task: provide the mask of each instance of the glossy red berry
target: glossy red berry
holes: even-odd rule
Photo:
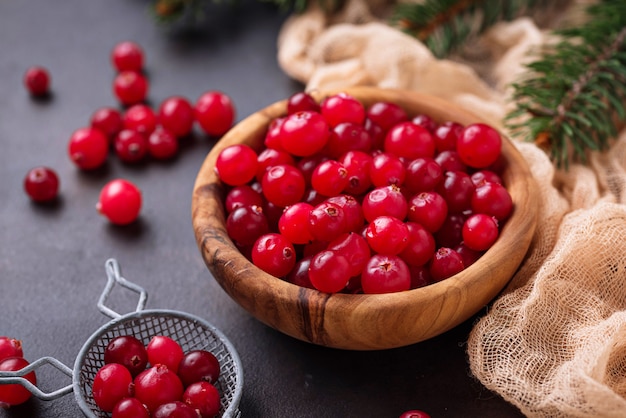
[[[156,364],[139,374],[134,380],[134,396],[142,402],[152,414],[161,404],[180,400],[184,391],[182,383],[179,377],[165,365],[160,364]]]
[[[204,381],[211,383],[216,383],[221,373],[220,364],[216,356],[212,353],[206,350],[194,350],[185,354],[179,365],[178,374],[185,388],[195,382]]]
[[[353,123],[362,125],[365,119],[366,113],[365,109],[362,103],[354,97],[345,93],[338,93],[323,100],[320,106],[321,110],[320,111],[330,127],[334,127],[345,122]]]
[[[400,257],[394,255],[378,254],[374,254],[367,263],[361,276],[361,285],[364,293],[371,294],[377,294],[397,292],[410,289],[411,281],[410,271],[407,265]]]
[[[152,365],[162,364],[175,373],[177,373],[179,364],[184,356],[184,351],[177,341],[165,335],[158,335],[151,338],[146,348],[149,363]]]
[[[231,186],[236,186],[246,184],[254,178],[257,172],[257,163],[258,155],[250,146],[243,144],[235,144],[224,148],[219,154],[215,163],[215,169],[218,175],[223,182]]]
[[[120,364],[116,363],[111,363],[103,365],[96,373],[92,386],[92,394],[94,401],[99,408],[106,412],[112,412],[117,403],[127,397],[131,396],[131,385],[133,381],[132,377],[127,368]]]
[[[481,123],[476,123],[465,127],[460,134],[457,140],[457,151],[462,161],[469,166],[475,168],[485,168],[495,163],[500,156],[502,140],[499,132],[491,126]]]
[[[181,401],[171,401],[173,402],[168,402],[161,405],[152,412],[151,418],[199,418],[199,414],[194,408],[187,404]]]
[[[17,339],[4,336],[0,336],[0,361],[10,357],[23,357],[23,352],[22,345],[21,341]]]
[[[149,85],[147,78],[139,72],[133,71],[122,71],[113,79],[113,91],[114,95],[120,102],[123,106],[131,106],[145,101],[148,93]]]
[[[370,134],[363,125],[352,123],[348,123],[344,122],[339,124],[331,129],[329,138],[323,152],[332,158],[336,159],[345,153],[351,151],[359,151],[368,152],[372,149],[373,142]]]
[[[462,271],[465,267],[461,255],[451,248],[441,247],[435,253],[430,265],[429,271],[431,276],[434,281],[440,281],[450,277]]]
[[[140,189],[131,182],[123,179],[116,179],[109,182],[102,188],[96,208],[98,212],[108,218],[111,223],[121,225],[126,225],[136,220],[139,215],[142,204],[142,198]]]
[[[371,182],[374,186],[379,187],[391,185],[391,184],[400,185],[404,182],[406,175],[406,167],[400,158],[390,153],[382,152],[373,156],[369,169],[369,173]]]
[[[19,384],[4,384],[0,386],[0,411],[3,407],[19,405],[22,404],[32,397],[32,395],[28,389]],[[29,365],[29,362],[22,357],[10,357],[0,361],[0,371],[16,371],[21,370]],[[32,371],[22,376],[28,381],[35,385],[37,384],[36,372]]]
[[[23,81],[25,86],[31,95],[38,97],[44,96],[49,93],[50,83],[50,75],[46,68],[39,66],[31,67],[25,72]]]
[[[191,133],[195,119],[194,108],[187,99],[179,96],[173,96],[164,100],[159,107],[157,114],[158,120],[162,127],[178,137],[183,137]]]
[[[431,418],[430,415],[425,412],[421,410],[409,410],[401,414],[399,418]]]
[[[138,72],[142,71],[144,64],[144,53],[142,48],[137,43],[130,41],[123,41],[115,45],[111,52],[111,59],[113,67],[119,72],[126,71],[133,71]]]
[[[442,181],[444,172],[443,168],[432,158],[418,158],[409,162],[406,168],[406,177],[403,185],[405,189],[412,193],[416,193],[434,190]]]
[[[315,206],[310,212],[308,223],[309,231],[316,241],[329,242],[345,232],[349,232],[347,226],[348,226],[345,211],[339,204],[327,200]]]
[[[136,376],[146,368],[148,361],[148,356],[144,344],[135,337],[131,335],[117,336],[108,343],[104,353],[104,360],[105,364],[116,363],[123,365],[128,369],[132,376]]]
[[[287,103],[287,114],[293,114],[302,111],[311,111],[320,112],[320,106],[310,94],[306,92],[297,92],[288,98]]]
[[[251,186],[246,184],[247,185],[236,186],[230,189],[227,194],[225,200],[225,210],[229,213],[240,207],[247,206],[257,206],[262,207],[263,203],[263,199],[261,193],[256,190]]]
[[[434,132],[433,137],[435,141],[437,151],[441,152],[448,150],[456,150],[456,146],[457,140],[460,134],[463,129],[462,125],[456,122],[448,121],[436,127],[438,128]]]
[[[139,103],[131,106],[122,114],[124,128],[127,129],[136,131],[147,137],[154,131],[158,123],[157,117],[153,109],[145,104]]]
[[[409,200],[408,219],[413,222],[418,223],[430,232],[433,233],[439,230],[446,220],[448,213],[447,203],[443,197],[434,191],[428,191],[417,194]]]
[[[281,126],[279,135],[281,148],[295,156],[302,157],[310,156],[316,154],[325,147],[330,136],[330,128],[327,122],[321,114],[313,111],[303,111],[287,116]]]
[[[210,383],[205,381],[202,381],[194,383],[187,387],[182,396],[183,402],[189,405],[198,412],[201,418],[212,418],[217,415],[221,407],[219,390]]]
[[[90,124],[92,127],[101,131],[111,140],[123,129],[123,121],[121,112],[116,109],[109,107],[103,107],[96,110],[92,115],[90,119]]]
[[[373,189],[364,196],[362,206],[363,213],[365,220],[371,223],[375,219],[381,216],[392,216],[402,221],[406,218],[408,211],[408,204],[400,188],[394,184],[389,186],[379,187]]]
[[[392,102],[386,102],[377,102],[371,105],[367,110],[367,118],[380,127],[383,131],[387,132],[389,130],[395,125],[408,120],[408,116],[405,110],[397,104]]]
[[[285,164],[278,164],[268,169],[265,173],[261,182],[263,193],[266,199],[273,204],[279,207],[286,207],[300,201],[304,195],[306,187],[304,176],[300,170],[293,166]]]
[[[256,178],[260,183],[266,171],[273,166],[280,164],[295,165],[295,161],[292,155],[284,151],[271,148],[266,148],[258,154],[257,161],[257,171]]]
[[[404,249],[398,255],[410,266],[422,266],[428,263],[432,258],[436,249],[436,243],[432,234],[420,224],[413,222],[406,222],[406,226],[408,230],[408,243]]]
[[[178,155],[179,149],[179,145],[178,138],[168,131],[158,126],[149,136],[147,141],[148,145],[148,154],[158,160],[167,160],[172,159]]]
[[[224,135],[232,126],[235,119],[235,115],[236,111],[233,103],[230,97],[222,92],[214,91],[208,91],[201,95],[194,106],[195,117],[203,131],[209,135],[218,137]]]
[[[335,160],[326,160],[318,165],[314,170],[311,177],[311,186],[321,195],[329,197],[335,196],[341,193],[349,184],[349,179],[347,170],[341,163]]]
[[[368,262],[371,256],[371,249],[365,238],[361,234],[354,232],[351,232],[340,235],[328,244],[327,249],[334,252],[336,254],[345,257],[348,262],[349,268],[348,276],[353,277],[360,275],[367,262]]]
[[[381,216],[372,220],[365,229],[365,237],[368,243],[374,252],[390,255],[397,255],[405,249],[409,242],[409,231],[405,223],[397,218],[390,216]]]
[[[269,224],[261,206],[254,205],[237,207],[228,216],[226,220],[226,230],[231,239],[239,245],[252,245],[260,236],[270,232]]]
[[[497,219],[491,216],[483,214],[474,214],[467,218],[462,228],[463,243],[469,248],[476,251],[484,251],[490,248],[497,239],[499,234]]]
[[[501,184],[489,182],[485,182],[474,190],[471,202],[472,212],[486,214],[494,217],[499,221],[503,221],[509,217],[513,209],[513,203],[512,198],[507,189]]]
[[[395,125],[388,131],[384,141],[384,151],[405,159],[412,160],[418,158],[432,158],[435,154],[435,142],[430,132],[425,128],[419,125],[406,121]]]
[[[124,129],[116,135],[114,142],[114,151],[121,161],[128,163],[136,163],[142,161],[148,153],[149,146],[147,138],[139,132],[131,129]]]
[[[90,127],[85,127],[75,130],[70,137],[68,147],[68,154],[73,163],[77,165],[80,169],[89,170],[101,167],[107,159],[109,150],[109,140],[103,132],[97,129]]]
[[[115,406],[112,412],[111,418],[150,418],[149,412],[143,403],[136,398],[132,397],[128,397],[119,401]]]
[[[35,202],[49,202],[53,200],[57,197],[60,183],[58,176],[54,170],[48,167],[40,166],[29,170],[24,179],[24,189],[28,196]]]
[[[287,275],[296,263],[296,253],[292,243],[285,237],[277,233],[268,233],[258,238],[252,248],[251,256],[252,260],[255,265],[269,274],[279,278]]]
[[[330,293],[336,293],[342,290],[348,282],[351,276],[351,268],[348,260],[343,255],[338,254],[331,250],[323,250],[312,257],[308,272],[309,278],[314,287],[321,292]]]
[[[303,202],[298,202],[285,208],[278,222],[278,229],[281,234],[294,244],[306,244],[314,240],[314,236],[309,232],[308,224],[309,214],[313,209],[313,205]]]

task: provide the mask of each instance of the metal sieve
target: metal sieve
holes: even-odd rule
[[[73,391],[78,405],[86,417],[95,418],[110,418],[111,414],[104,412],[97,407],[92,396],[91,389],[94,378],[98,370],[104,363],[104,351],[111,340],[119,336],[132,335],[147,345],[151,338],[157,335],[167,336],[177,341],[185,352],[201,349],[209,351],[215,355],[219,362],[221,371],[219,378],[214,384],[221,396],[221,406],[218,417],[238,418],[241,414],[238,408],[242,393],[243,371],[240,359],[233,346],[220,330],[202,319],[186,313],[172,310],[143,310],[147,300],[147,291],[122,277],[119,265],[115,259],[108,259],[105,264],[107,283],[96,305],[100,311],[113,319],[91,335],[82,347],[75,361],[73,370],[55,358],[49,357],[40,358],[21,370],[12,372],[0,371],[0,384],[21,384],[37,397],[43,400],[54,400]],[[46,364],[56,368],[73,379],[72,383],[59,389],[45,393],[22,376]],[[106,302],[116,284],[139,294],[139,298],[136,311],[121,315],[106,306]]]

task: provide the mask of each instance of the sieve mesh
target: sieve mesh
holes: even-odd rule
[[[243,374],[239,357],[229,341],[216,328],[199,318],[181,312],[169,310],[144,310],[125,315],[109,322],[92,335],[82,348],[76,360],[73,379],[75,397],[82,411],[89,417],[110,418],[110,414],[102,411],[97,407],[93,399],[91,389],[95,375],[104,362],[104,352],[110,341],[119,336],[132,335],[147,345],[153,336],[160,335],[167,336],[177,341],[185,352],[200,349],[210,351],[219,360],[221,372],[218,381],[214,384],[221,395],[221,406],[218,417],[239,417],[238,405],[241,398]]]

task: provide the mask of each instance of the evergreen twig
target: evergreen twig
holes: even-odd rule
[[[390,24],[415,37],[426,45],[436,57],[441,58],[447,56],[474,37],[482,33],[495,24],[501,21],[510,21],[521,16],[545,11],[555,6],[556,1],[532,0],[426,0],[419,3],[399,3],[394,9]]]
[[[626,121],[626,3],[622,0],[604,0],[587,8],[590,19],[584,25],[554,32],[561,37],[557,43],[547,46],[538,59],[528,65],[524,79],[512,85],[514,92],[512,96],[516,108],[508,114],[505,120],[513,135],[537,143],[548,150],[551,157],[557,166],[567,168],[570,161],[586,162],[588,150],[605,150],[617,134],[618,124]]]

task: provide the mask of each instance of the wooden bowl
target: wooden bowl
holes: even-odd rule
[[[192,218],[195,237],[207,267],[226,293],[253,316],[267,325],[295,338],[323,346],[354,350],[373,350],[395,348],[419,342],[441,334],[468,319],[496,297],[518,268],[530,245],[536,224],[537,207],[535,186],[525,161],[508,139],[504,139],[502,150],[507,166],[502,176],[514,203],[513,213],[504,226],[498,240],[479,260],[458,274],[442,281],[418,289],[388,294],[328,294],[295,285],[267,274],[255,266],[240,253],[228,236],[225,227],[224,201],[226,189],[213,170],[217,155],[227,146],[242,143],[261,149],[266,130],[272,119],[286,114],[286,99],[273,104],[253,114],[232,128],[211,150],[200,169],[195,182],[192,200]],[[411,116],[421,113],[429,114],[436,122],[456,121],[464,125],[482,121],[479,117],[455,105],[434,97],[411,92],[359,87],[341,90],[359,99],[366,107],[377,101],[390,101],[401,105]],[[311,93],[318,100],[340,91]]]

